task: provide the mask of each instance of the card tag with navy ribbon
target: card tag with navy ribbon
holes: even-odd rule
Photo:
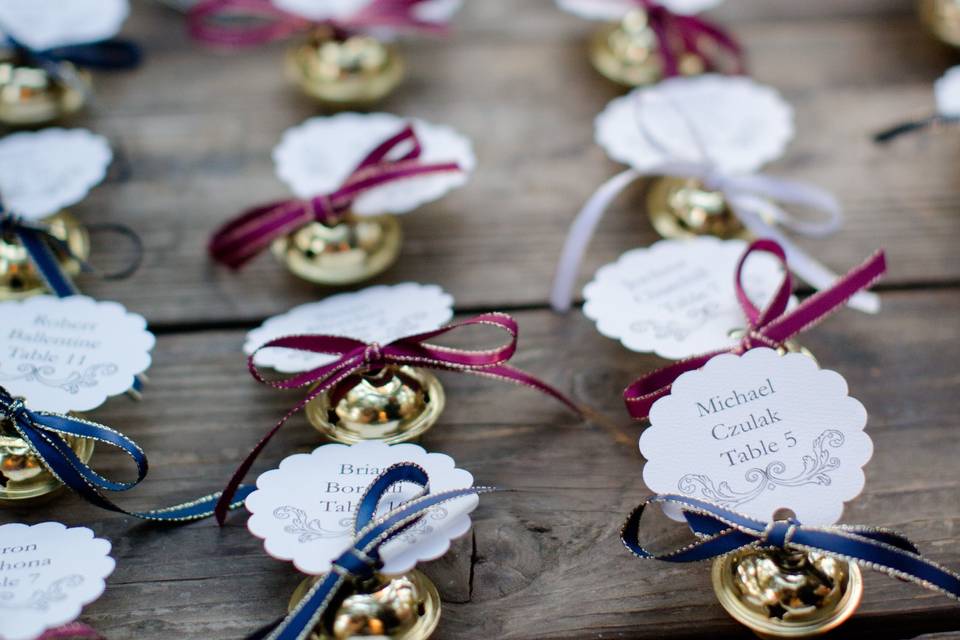
[[[62,298],[43,295],[20,301],[0,302],[0,384],[15,396],[23,396],[32,409],[62,413],[92,410],[105,402],[108,397],[125,393],[137,384],[136,378],[150,366],[155,337],[146,327],[146,321],[142,316],[129,312],[117,302],[106,302],[79,295]]]
[[[454,460],[447,455],[427,452],[420,446],[411,444],[388,445],[378,441],[364,441],[353,445],[330,444],[319,447],[309,454],[295,454],[284,459],[278,468],[262,474],[257,481],[257,489],[246,498],[246,507],[252,514],[248,521],[249,530],[264,541],[265,551],[277,559],[291,561],[302,572],[316,576],[330,571],[332,563],[354,543],[354,520],[358,505],[368,487],[388,468],[399,463],[413,463],[423,468],[429,476],[429,494],[473,487],[474,477],[467,471],[457,468]],[[479,504],[479,496],[472,494],[432,507],[415,526],[383,545],[380,555],[383,565],[380,571],[387,575],[400,575],[412,569],[417,562],[438,558],[447,551],[452,540],[466,534],[471,526],[470,514]],[[421,487],[413,483],[401,483],[390,489],[388,497],[379,503],[378,515],[394,509],[423,492]]]
[[[640,449],[647,461],[643,474],[646,485],[656,493],[688,496],[722,506],[761,521],[769,521],[777,509],[791,509],[800,521],[810,525],[828,525],[839,521],[845,503],[860,494],[864,484],[863,466],[869,461],[873,450],[871,438],[863,431],[868,417],[862,403],[849,396],[846,382],[838,373],[820,368],[812,357],[797,352],[783,355],[769,348],[755,348],[742,355],[725,354],[714,357],[702,369],[685,373],[674,382],[670,394],[652,404],[649,426],[640,437]],[[666,505],[668,514],[679,519],[680,513]]]

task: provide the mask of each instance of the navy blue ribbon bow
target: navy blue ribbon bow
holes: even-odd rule
[[[167,522],[184,522],[211,516],[220,496],[219,492],[176,506],[158,510],[142,512],[126,511],[112,502],[104,495],[103,491],[118,492],[132,489],[144,479],[148,471],[148,461],[142,449],[131,439],[108,427],[91,421],[57,413],[29,410],[22,399],[12,395],[0,385],[0,419],[7,419],[17,435],[29,444],[32,451],[51,474],[90,503],[105,509],[148,520]],[[126,482],[109,480],[98,473],[78,457],[65,438],[70,436],[91,439],[117,447],[133,460],[137,469],[136,479]],[[238,508],[255,487],[245,485],[236,494],[230,508]]]
[[[286,617],[248,636],[247,640],[305,640],[323,619],[326,613],[343,600],[343,588],[351,582],[372,578],[382,566],[380,555],[381,546],[414,526],[432,507],[464,496],[495,491],[491,487],[471,487],[429,494],[429,477],[423,468],[413,463],[399,463],[388,468],[373,481],[364,494],[355,513],[353,544],[333,562],[331,570],[320,579]],[[376,516],[378,505],[398,483],[414,483],[424,490],[420,496],[408,501],[379,517]]]
[[[116,38],[39,50],[33,49],[7,34],[6,38],[10,45],[16,52],[46,69],[55,76],[60,77],[56,65],[64,61],[70,62],[79,66],[101,70],[127,70],[135,68],[142,62],[143,55],[140,47],[128,39]]]
[[[746,547],[761,547],[823,552],[919,585],[927,589],[940,592],[955,599],[960,599],[960,576],[922,557],[915,545],[902,535],[886,529],[853,525],[805,526],[794,519],[765,522],[748,517],[715,504],[680,495],[657,495],[647,499],[630,514],[622,528],[621,539],[626,548],[639,558],[676,562],[691,562],[715,558]],[[650,503],[667,504],[679,507],[690,529],[698,539],[687,546],[659,555],[647,551],[639,542],[639,528],[644,509]]]

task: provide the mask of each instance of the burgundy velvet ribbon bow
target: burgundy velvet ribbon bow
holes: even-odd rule
[[[209,251],[213,259],[237,270],[277,239],[313,222],[331,223],[339,219],[348,211],[357,197],[369,190],[390,182],[428,174],[454,172],[462,170],[456,162],[423,164],[418,161],[422,153],[422,147],[411,125],[406,125],[400,132],[380,144],[361,161],[336,191],[306,200],[294,199],[276,201],[250,209],[218,229],[210,240]],[[397,159],[387,157],[403,144],[410,144],[411,148]]]
[[[582,409],[558,390],[533,376],[506,364],[516,351],[519,326],[511,316],[494,312],[480,315],[430,331],[401,338],[387,344],[369,343],[347,337],[326,335],[300,335],[276,338],[259,347],[248,359],[249,371],[259,381],[280,389],[293,389],[312,386],[307,395],[276,424],[257,444],[236,470],[225,489],[215,510],[218,521],[222,524],[233,496],[252,464],[269,441],[289,419],[320,394],[332,390],[352,375],[378,371],[388,365],[403,365],[473,374],[505,380],[536,389],[560,401],[579,415],[583,415]],[[335,361],[280,380],[266,380],[254,362],[257,351],[267,348],[286,348],[312,353],[339,356]],[[447,347],[427,341],[472,326],[491,326],[508,333],[508,341],[492,349],[472,350]]]
[[[429,0],[373,0],[355,14],[337,20],[315,21],[280,9],[269,0],[204,0],[191,9],[187,16],[189,33],[196,40],[215,45],[233,47],[252,46],[286,38],[294,34],[318,27],[329,26],[341,37],[351,31],[373,28],[382,28],[427,31],[443,33],[447,25],[418,18],[414,11],[416,7]],[[247,19],[240,23],[235,19]]]
[[[650,27],[656,33],[659,51],[664,65],[663,72],[666,77],[680,76],[679,54],[697,54],[705,63],[708,70],[724,72],[724,67],[719,58],[725,53],[733,62],[733,73],[740,74],[744,72],[745,67],[742,50],[738,42],[724,29],[706,20],[696,16],[676,14],[653,0],[634,0],[646,13]]]
[[[735,281],[736,296],[748,320],[748,328],[739,344],[728,350],[719,350],[690,357],[642,376],[626,388],[623,394],[628,413],[636,420],[646,419],[653,403],[670,392],[673,382],[683,373],[699,369],[715,356],[725,353],[741,354],[755,347],[781,348],[789,338],[816,324],[843,306],[851,296],[869,287],[886,272],[885,254],[879,250],[860,265],[838,279],[833,285],[810,296],[792,310],[787,311],[792,289],[791,277],[786,267],[786,256],[781,246],[771,239],[759,239],[752,242],[741,257],[736,268]],[[742,271],[748,257],[755,251],[770,253],[778,258],[783,266],[784,277],[771,302],[762,312],[754,306],[745,292],[742,282]]]

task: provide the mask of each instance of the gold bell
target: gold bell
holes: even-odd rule
[[[332,223],[313,222],[284,237],[276,239],[272,246],[273,253],[295,274],[309,281],[326,285],[346,285],[366,280],[384,271],[394,263],[399,255],[402,242],[401,228],[396,216],[388,214],[377,216],[359,217],[349,214]]]
[[[749,548],[714,560],[712,571],[713,588],[721,604],[731,616],[763,638],[802,638],[824,633],[840,625],[854,613],[862,597],[863,586],[861,573],[857,565],[823,553]]]
[[[88,73],[65,61],[57,63],[60,77],[54,77],[45,69],[32,65],[12,51],[0,56],[0,124],[12,127],[28,127],[45,125],[74,113],[82,107],[91,88],[91,79]],[[60,78],[71,78],[74,82],[65,82]]]
[[[436,628],[440,618],[441,604],[439,594],[434,584],[423,574],[415,570],[396,578],[388,578],[381,576],[351,586],[351,591],[331,617],[326,617],[310,635],[310,640],[345,640],[349,638],[377,638],[381,640],[426,640]],[[303,581],[294,592],[289,603],[289,610],[293,610],[319,578],[311,577]]]
[[[664,176],[654,179],[649,186],[646,196],[647,212],[653,226],[660,235],[666,238],[683,238],[699,235],[712,235],[722,239],[747,238],[749,234],[732,211],[721,192],[707,189],[699,179]]]
[[[0,417],[0,505],[9,506],[23,505],[27,501],[36,500],[49,495],[65,486],[46,469],[31,449],[27,442],[18,434],[11,424],[9,418]],[[85,463],[92,457],[95,442],[91,439],[62,436],[81,460]]]
[[[648,85],[658,82],[663,76],[663,63],[658,47],[658,36],[650,26],[646,12],[642,8],[629,11],[621,22],[604,27],[595,34],[590,45],[590,58],[593,65],[602,75],[614,82],[627,87],[635,87]],[[704,61],[697,55],[688,53],[681,56],[679,63],[679,70],[682,75],[696,75],[704,72],[706,67]]]
[[[338,387],[324,392],[308,403],[305,410],[308,420],[316,429],[334,441],[351,444],[364,440],[381,440],[389,444],[407,441],[417,438],[435,424],[444,407],[445,397],[442,385],[434,375],[426,370],[408,366],[387,365],[377,372],[349,377]]]
[[[956,47],[960,47],[960,0],[920,0],[920,14],[922,19],[935,35],[944,42]]]
[[[43,292],[46,286],[41,275],[30,259],[26,250],[15,236],[0,236],[0,300],[22,299]],[[62,211],[46,218],[42,222],[52,235],[65,242],[74,256],[84,260],[88,257],[90,248],[89,235],[76,218],[67,211]],[[82,266],[75,260],[66,256],[59,256],[61,266],[68,275],[76,275]]]
[[[309,41],[290,50],[287,59],[288,72],[292,80],[298,84],[304,92],[328,108],[343,109],[367,107],[383,99],[399,85],[404,75],[404,64],[395,49],[372,37],[365,35],[349,35],[341,38],[332,28],[318,28]]]

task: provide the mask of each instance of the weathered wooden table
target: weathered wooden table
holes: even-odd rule
[[[513,312],[522,325],[519,364],[600,410],[620,427],[617,431],[579,422],[557,405],[532,392],[467,376],[445,376],[450,406],[422,445],[452,455],[481,482],[520,490],[482,500],[472,533],[443,560],[426,566],[443,592],[445,612],[437,638],[570,638],[749,637],[716,603],[706,565],[674,566],[636,561],[619,545],[618,530],[624,516],[646,493],[636,441],[640,429],[625,417],[619,391],[634,376],[663,363],[600,336],[578,310],[560,318],[545,306],[551,275],[568,224],[584,199],[617,168],[592,141],[592,118],[616,93],[586,63],[583,43],[591,25],[558,12],[549,0],[469,0],[450,40],[405,43],[412,76],[383,109],[449,123],[473,136],[481,165],[469,186],[404,220],[407,237],[401,262],[378,282],[433,281],[454,294],[460,314],[493,309]],[[844,311],[802,338],[824,364],[841,372],[868,409],[875,450],[863,495],[847,507],[846,521],[893,526],[909,534],[933,559],[960,570],[960,432],[956,416],[960,374],[960,258],[960,149],[955,132],[916,135],[879,149],[869,139],[877,128],[933,110],[931,82],[959,58],[922,30],[907,0],[735,0],[716,14],[744,40],[756,78],[779,87],[796,108],[798,138],[772,172],[813,181],[835,191],[848,210],[846,228],[830,239],[802,243],[837,270],[849,268],[879,246],[887,248],[891,272],[882,285],[885,309],[876,318]],[[242,207],[287,194],[273,173],[270,151],[284,129],[315,113],[313,107],[287,86],[280,71],[283,45],[219,55],[194,45],[185,38],[182,16],[161,6],[140,1],[126,32],[145,44],[149,61],[136,73],[98,78],[97,106],[80,123],[110,137],[119,155],[110,179],[74,210],[88,221],[123,221],[138,230],[146,244],[145,266],[133,279],[118,283],[81,281],[88,294],[119,301],[147,317],[159,337],[144,401],[113,400],[93,417],[121,427],[147,449],[153,470],[144,486],[118,499],[134,510],[167,504],[220,487],[244,453],[298,396],[273,391],[251,380],[241,352],[245,331],[266,317],[329,293],[295,279],[267,256],[236,276],[209,264],[204,249],[210,229]],[[221,530],[211,521],[171,528],[140,524],[65,496],[41,509],[0,513],[3,520],[81,523],[112,540],[118,564],[104,597],[86,609],[82,618],[116,639],[238,638],[281,613],[299,577],[289,564],[268,558],[238,513]],[[872,573],[861,612],[837,635],[879,638],[960,637],[960,607],[953,601]],[[583,278],[627,249],[654,241],[637,189],[624,195],[605,220],[588,253]],[[283,456],[318,445],[300,416],[271,445],[251,475],[274,466]],[[110,473],[124,469],[122,456],[98,450],[96,464]]]

